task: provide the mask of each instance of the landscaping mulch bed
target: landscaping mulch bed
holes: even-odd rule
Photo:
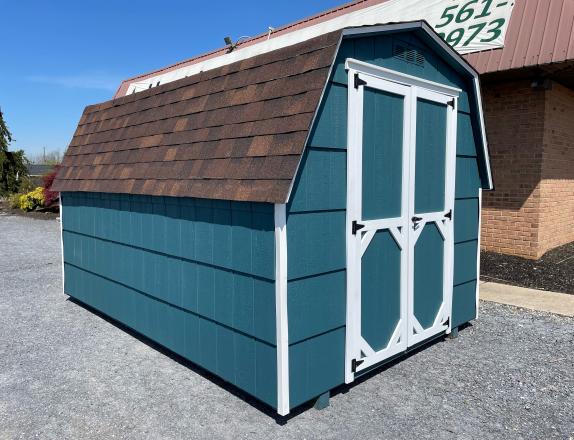
[[[488,252],[481,252],[481,280],[515,285],[534,289],[574,294],[574,242],[573,242],[547,252],[540,260],[530,260],[518,257]]]
[[[15,209],[10,207],[7,201],[0,199],[0,216],[13,215],[46,220],[51,220],[55,219],[59,217],[59,212],[49,211],[36,211],[26,212],[19,209]]]

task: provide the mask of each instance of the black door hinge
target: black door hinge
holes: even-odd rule
[[[454,110],[455,106],[455,101],[454,97],[451,101],[447,102],[447,105],[453,108]]]
[[[364,80],[360,78],[358,73],[355,73],[354,78],[354,88],[357,89],[361,86],[363,86],[367,84],[368,83]]]
[[[365,361],[363,360],[359,360],[353,359],[351,365],[351,369],[353,373],[355,373],[357,369],[357,367],[363,363]]]
[[[365,225],[361,224],[360,225],[357,221],[353,221],[352,224],[352,234],[355,235],[356,235],[357,232],[365,227]]]
[[[452,220],[452,210],[453,209],[449,210],[449,212],[444,215],[444,217],[450,220]]]

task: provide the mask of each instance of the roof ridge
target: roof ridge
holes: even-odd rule
[[[224,46],[169,65],[137,75],[124,79],[121,83],[113,98],[117,98],[120,91],[126,83],[130,83],[144,78],[148,78],[166,72],[173,70],[183,65],[190,64],[194,64],[206,58],[210,58],[220,53],[223,55],[227,52],[227,46]],[[369,3],[376,4],[386,2],[390,0],[354,0],[335,7],[287,24],[274,29],[271,35],[276,36],[280,34],[290,33],[292,28],[332,15],[349,8],[355,7],[364,3]],[[269,35],[266,31],[239,43],[238,47],[242,47],[249,46],[258,42]]]

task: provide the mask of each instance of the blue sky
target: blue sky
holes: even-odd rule
[[[161,67],[222,46],[224,36],[255,35],[266,31],[267,26],[279,26],[344,3],[346,0],[276,0],[268,2],[252,0],[235,1],[225,0],[206,2],[193,1],[103,0],[62,1],[48,0],[0,0],[0,40],[3,44],[0,59],[0,107],[15,140],[11,149],[23,149],[30,155],[37,155],[44,149],[65,151],[85,106],[110,99],[122,79]]]

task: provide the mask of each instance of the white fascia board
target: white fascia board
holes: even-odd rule
[[[380,77],[393,82],[421,87],[446,95],[454,97],[458,97],[462,90],[457,88],[438,83],[396,71],[388,69],[358,60],[350,58],[348,58],[345,63],[345,67],[347,70],[351,69],[359,71],[361,73],[377,77]]]
[[[277,411],[279,415],[284,416],[288,415],[290,411],[289,394],[289,349],[288,326],[287,299],[287,240],[286,217],[286,204],[274,204],[275,231],[275,281],[276,303],[276,341],[277,363]]]
[[[483,151],[486,169],[487,172],[488,190],[494,190],[494,185],[492,175],[489,150],[487,138],[486,133],[485,121],[482,103],[482,99],[480,85],[480,81],[478,75],[473,78],[473,81],[479,115],[479,121],[481,138],[483,145]]]

